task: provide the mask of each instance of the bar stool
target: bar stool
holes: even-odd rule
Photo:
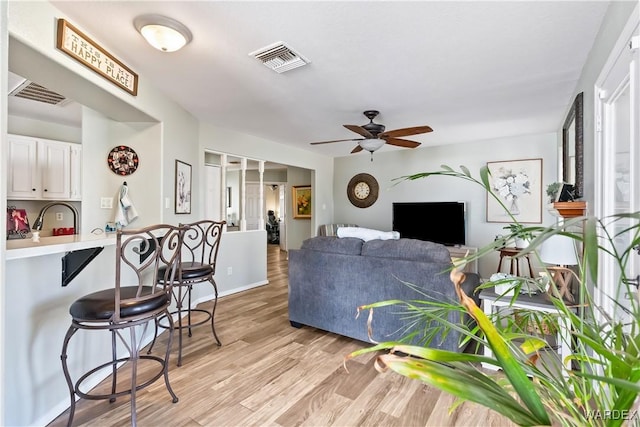
[[[165,317],[160,318],[156,323],[156,337],[158,332],[158,327],[178,329],[178,366],[182,366],[182,329],[188,329],[188,337],[192,336],[192,328],[204,324],[210,320],[213,336],[217,345],[221,347],[221,342],[216,333],[214,319],[218,296],[217,284],[214,279],[218,252],[223,229],[226,221],[201,220],[190,224],[180,224],[184,229],[182,253],[178,267],[178,271],[172,285],[172,293],[176,309],[170,313],[178,316],[173,326],[163,322]],[[192,308],[192,285],[205,282],[211,283],[214,291],[213,306],[211,311],[203,309]],[[205,313],[204,319],[195,323],[191,322],[193,312]],[[183,317],[185,313],[188,321],[183,325]],[[148,351],[152,351],[155,341],[155,337]]]
[[[137,338],[137,329],[142,328],[141,338],[145,335],[149,322],[168,314],[171,301],[171,287],[174,282],[182,245],[183,228],[162,224],[135,230],[118,230],[116,240],[115,286],[83,296],[74,302],[69,309],[72,321],[64,339],[61,355],[62,367],[69,390],[71,402],[69,413],[68,426],[72,425],[75,412],[76,397],[92,400],[107,399],[111,402],[124,395],[131,395],[131,424],[136,427],[136,392],[153,383],[162,376],[174,404],[179,400],[170,385],[168,374],[169,359],[174,328],[169,328],[169,336],[166,353],[162,357],[139,354],[142,339]],[[79,329],[88,331],[103,330],[110,331],[112,349],[111,360],[88,371],[73,383],[67,361],[67,351],[70,340]],[[107,369],[111,372],[111,393],[102,394],[81,391],[80,386],[94,374]],[[157,362],[160,369],[142,384],[137,383],[138,359],[145,359]],[[117,390],[117,366],[122,363],[131,365],[131,380],[127,390]],[[126,346],[128,354],[123,357],[117,356],[116,337]],[[124,332],[129,330],[129,341]],[[171,316],[167,316],[168,320],[172,325]],[[125,281],[133,284],[124,286]],[[159,281],[165,285],[158,286]]]

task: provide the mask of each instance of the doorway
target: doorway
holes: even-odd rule
[[[640,101],[638,96],[640,77],[640,49],[639,18],[634,14],[619,39],[596,83],[595,117],[596,129],[595,167],[596,181],[595,213],[600,218],[607,218],[613,215],[640,211],[640,162],[639,121]],[[605,309],[608,315],[623,322],[627,320],[630,304],[637,304],[638,281],[640,280],[640,248],[629,256],[625,271],[626,277],[635,281],[635,285],[626,286],[620,282],[620,271],[613,258],[601,255],[598,282],[597,302]],[[607,229],[612,236],[638,220],[627,218],[620,221],[611,222]],[[614,243],[617,249],[629,248],[632,236],[627,232],[618,235]]]

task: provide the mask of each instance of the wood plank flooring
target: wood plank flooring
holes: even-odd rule
[[[191,338],[185,334],[183,344],[183,366],[176,367],[177,343],[175,339],[170,372],[171,384],[180,401],[173,405],[162,380],[139,392],[137,399],[138,425],[187,427],[210,426],[404,426],[513,426],[507,419],[474,404],[465,403],[449,413],[453,398],[417,381],[389,372],[380,375],[373,367],[373,355],[356,358],[348,363],[349,373],[343,368],[343,356],[368,344],[307,327],[297,329],[290,326],[287,313],[287,291],[288,283],[286,253],[280,251],[277,245],[268,245],[268,285],[219,299],[216,315],[216,329],[223,345],[216,347],[209,326],[196,327]],[[122,426],[130,424],[130,406],[128,396],[111,403],[104,401],[78,401],[74,426]],[[50,426],[66,426],[69,412],[64,412]],[[125,365],[121,377],[124,384],[128,369]],[[155,352],[160,350],[167,341],[161,341]]]

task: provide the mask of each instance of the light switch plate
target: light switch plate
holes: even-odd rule
[[[110,209],[112,208],[113,198],[109,197],[103,197],[102,196],[100,205],[101,209]]]

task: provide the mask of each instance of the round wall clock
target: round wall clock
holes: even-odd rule
[[[132,148],[125,146],[116,146],[108,154],[107,162],[110,169],[116,174],[124,176],[132,174],[136,171],[139,165],[139,159],[137,153]]]
[[[379,186],[377,180],[372,175],[365,173],[361,173],[354,176],[349,182],[347,186],[347,195],[351,203],[355,206],[361,208],[365,208],[374,204],[378,197]]]

